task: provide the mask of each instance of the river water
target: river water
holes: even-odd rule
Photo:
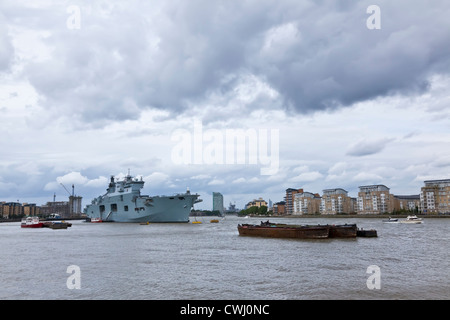
[[[243,237],[238,235],[237,227],[239,223],[259,223],[262,219],[231,216],[212,224],[209,217],[197,218],[203,224],[155,224],[145,225],[121,223],[89,223],[74,220],[72,227],[65,230],[39,229],[21,229],[19,223],[0,223],[0,299],[113,299],[216,300],[345,299],[450,299],[450,219],[425,218],[421,225],[388,224],[377,218],[305,218],[301,219],[271,218],[271,222],[306,224],[328,224],[355,223],[360,227],[378,230],[378,238],[299,240]],[[377,266],[379,271],[373,272],[370,266]]]

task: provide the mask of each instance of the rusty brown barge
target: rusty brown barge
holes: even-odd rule
[[[248,224],[238,225],[238,229],[239,235],[244,236],[268,237],[277,238],[286,238],[309,239],[347,238],[355,238],[362,235],[358,234],[358,229],[356,224],[332,225],[299,225],[277,224],[268,222],[263,222],[259,225],[250,225]],[[376,237],[376,230],[375,235]]]
[[[244,224],[242,225],[238,225],[238,229],[239,235],[244,236],[266,237],[275,238],[285,238],[308,239],[325,239],[329,237],[329,228],[324,226],[283,226],[283,227],[267,225],[254,225]]]

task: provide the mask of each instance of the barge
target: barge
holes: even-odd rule
[[[309,239],[325,239],[329,237],[329,228],[325,226],[278,226],[266,225],[263,223],[260,225],[254,225],[246,224],[238,225],[238,231],[240,236],[253,236],[258,237],[281,238]]]
[[[358,230],[357,225],[355,224],[333,225],[295,225],[271,223],[267,221],[260,224],[261,225],[239,224],[238,228],[239,235],[244,236],[269,237],[274,238],[285,238],[308,239],[348,238],[356,238],[357,236],[364,237],[376,237],[377,235],[376,230]]]

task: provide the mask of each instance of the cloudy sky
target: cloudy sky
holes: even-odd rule
[[[60,183],[83,197],[84,204],[105,191],[110,175],[123,176],[130,168],[131,174],[145,178],[144,194],[171,194],[189,189],[200,194],[204,201],[198,208],[212,209],[212,191],[223,193],[226,206],[232,201],[240,208],[257,196],[281,202],[286,188],[293,187],[321,194],[323,189],[341,187],[356,197],[360,185],[385,184],[395,194],[418,194],[425,179],[450,178],[450,7],[447,0],[388,1],[206,0],[100,1],[5,0],[0,3],[0,200],[42,203],[53,200],[66,200],[67,194]],[[233,134],[245,139],[230,139]]]

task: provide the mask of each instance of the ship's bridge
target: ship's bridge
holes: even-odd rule
[[[141,179],[131,177],[130,175],[127,175],[123,180],[119,181],[114,181],[114,177],[112,175],[111,180],[108,190],[107,190],[109,195],[119,194],[126,193],[139,193],[141,188],[143,188],[144,182],[141,176]]]
[[[143,188],[144,182],[142,179],[142,176],[140,180],[139,181],[137,177],[133,179],[130,175],[127,175],[123,181],[120,181],[116,183],[116,191],[121,192],[138,192]]]

